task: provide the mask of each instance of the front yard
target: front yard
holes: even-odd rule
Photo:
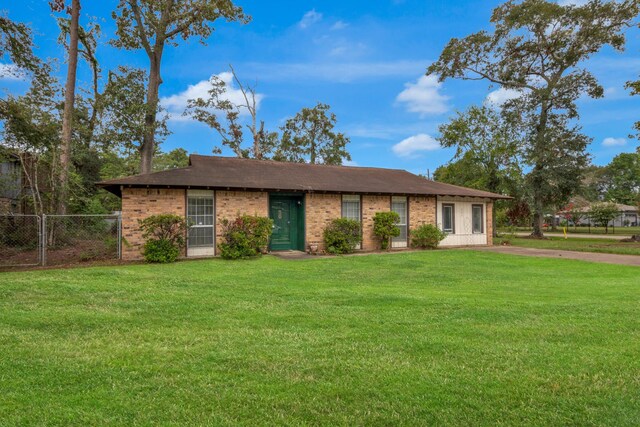
[[[455,250],[288,261],[267,257],[256,261],[226,262],[219,260],[194,261],[162,266],[141,265],[11,273],[0,273],[0,418],[2,425],[94,425],[99,424],[144,425],[316,424],[443,425],[640,425],[640,287],[638,268]]]

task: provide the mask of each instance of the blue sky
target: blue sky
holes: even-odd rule
[[[249,25],[220,23],[205,47],[195,40],[167,50],[163,62],[161,96],[166,107],[174,114],[169,126],[173,133],[162,146],[164,151],[183,146],[191,153],[208,154],[219,141],[215,134],[203,125],[180,117],[182,107],[191,94],[205,94],[208,76],[224,73],[232,63],[242,81],[254,83],[262,96],[259,113],[269,129],[275,130],[303,107],[321,102],[330,104],[338,117],[338,129],[351,137],[350,152],[356,165],[400,168],[423,174],[450,160],[453,151],[439,148],[433,138],[437,136],[437,127],[459,110],[482,103],[494,89],[482,82],[448,81],[441,85],[423,76],[427,66],[434,60],[451,37],[461,37],[489,26],[490,13],[499,1],[436,0],[266,1],[255,2],[237,1],[253,19]],[[635,150],[637,142],[628,138],[633,122],[640,119],[640,97],[630,97],[624,87],[626,81],[637,78],[640,73],[640,30],[629,31],[627,51],[621,54],[605,50],[592,60],[590,66],[606,90],[605,99],[580,101],[581,125],[593,141],[589,149],[595,164],[607,164],[617,153]],[[58,31],[46,0],[23,0],[2,6],[13,19],[29,22],[34,26],[40,56],[62,58],[61,49],[56,43]],[[120,64],[147,67],[147,57],[141,52],[125,52],[104,45],[97,53],[105,71]],[[106,41],[113,35],[114,26],[110,14],[118,1],[85,1],[81,12],[84,23],[91,15],[99,18]],[[0,85],[5,90],[19,92],[24,89],[25,83],[3,80]],[[88,83],[90,75],[84,64],[78,76]]]

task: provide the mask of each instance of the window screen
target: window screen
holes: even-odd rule
[[[472,205],[472,225],[473,233],[477,234],[481,234],[484,232],[483,227],[483,205]]]
[[[360,196],[356,195],[342,195],[342,217],[358,221],[362,220],[361,219],[361,207]]]
[[[190,248],[201,247],[212,247],[214,242],[213,229],[214,220],[213,216],[214,212],[213,205],[213,192],[201,192],[193,191],[188,194],[187,203],[187,217],[190,228],[188,234],[188,245]]]
[[[452,204],[442,204],[442,223],[443,231],[447,233],[454,234],[455,232],[455,225],[454,220],[455,222],[454,205]]]
[[[400,235],[392,239],[393,247],[406,247],[407,241],[407,197],[392,197],[391,210],[399,215],[399,221],[397,225],[400,230]]]
[[[361,220],[361,197],[358,195],[342,195],[342,217],[358,221],[359,223]],[[355,248],[357,249],[361,249],[361,245],[362,244],[358,243]]]

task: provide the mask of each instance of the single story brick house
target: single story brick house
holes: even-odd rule
[[[122,199],[122,230],[125,241],[122,249],[123,259],[133,260],[141,258],[142,238],[137,221],[153,214],[169,213],[185,216],[191,223],[185,257],[215,256],[221,236],[221,221],[245,214],[269,217],[275,221],[270,250],[305,250],[313,243],[323,250],[323,230],[332,219],[344,216],[361,222],[363,239],[360,249],[365,251],[380,248],[373,231],[373,218],[376,212],[393,210],[399,214],[401,234],[391,242],[394,249],[408,247],[410,230],[422,224],[435,224],[448,234],[441,245],[448,246],[492,244],[492,212],[494,200],[509,198],[501,195],[428,180],[403,170],[363,167],[317,165],[211,156],[190,155],[189,167],[105,181],[98,184]]]

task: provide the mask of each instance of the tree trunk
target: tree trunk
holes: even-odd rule
[[[542,184],[541,179],[541,171],[543,167],[540,163],[540,153],[544,151],[545,147],[545,136],[548,118],[549,104],[547,100],[543,100],[541,107],[540,118],[536,130],[535,145],[535,149],[538,159],[532,172],[535,173],[533,183],[534,209],[534,219],[533,230],[531,236],[537,238],[543,238],[544,236],[543,230],[544,218],[544,209],[542,197],[540,190]]]
[[[160,65],[162,53],[162,47],[159,47],[159,54],[157,48],[153,56],[150,60],[150,66],[146,106],[147,110],[145,116],[145,126],[142,144],[140,147],[140,174],[147,174],[152,172],[153,158],[155,150],[155,146],[156,116],[159,99],[159,87],[162,82],[160,75]]]
[[[541,209],[539,210],[536,208],[534,212],[534,216],[533,229],[531,237],[542,238],[544,237],[543,229],[544,219],[544,215]]]
[[[79,21],[80,7],[80,0],[72,0],[69,47],[68,50],[68,62],[67,77],[65,87],[65,97],[63,117],[60,157],[59,184],[60,185],[58,197],[57,210],[57,214],[65,214],[67,205],[69,165],[70,165],[73,116],[74,112],[75,89],[78,58]]]

